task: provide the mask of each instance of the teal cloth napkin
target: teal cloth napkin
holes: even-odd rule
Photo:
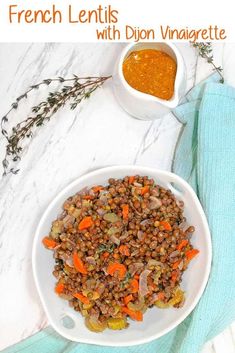
[[[50,327],[5,350],[5,353],[94,353],[199,353],[204,343],[216,335],[235,319],[235,272],[234,268],[235,260],[235,88],[220,84],[218,75],[213,75],[208,80],[197,86],[189,92],[184,103],[175,110],[175,114],[184,126],[176,150],[173,166],[173,171],[181,176],[191,184],[196,191],[207,215],[212,236],[213,250],[213,259],[211,275],[205,291],[199,303],[191,315],[175,329],[161,338],[150,343],[133,347],[115,348],[75,343],[61,337]]]

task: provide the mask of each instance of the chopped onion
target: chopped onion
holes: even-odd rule
[[[92,188],[89,190],[89,195],[93,197],[95,196],[95,193]]]
[[[131,257],[133,257],[137,255],[138,253],[139,255],[139,250],[138,249],[134,250],[131,254]]]
[[[128,305],[127,305],[130,310],[137,311],[141,311],[145,305],[145,301],[143,297],[140,297],[138,301],[138,303],[135,303],[129,302]]]
[[[66,242],[70,243],[71,245],[76,247],[76,243],[71,240],[68,238],[66,238]]]
[[[131,276],[135,276],[133,275],[144,267],[144,264],[140,262],[138,262],[136,263],[130,264],[129,268],[128,268],[131,275]]]
[[[130,242],[129,240],[129,245],[130,245],[135,248],[140,248],[141,246],[142,245],[137,243],[133,240],[131,240]]]
[[[96,309],[92,308],[90,311],[90,317],[96,319],[100,318],[99,317],[99,311]]]
[[[139,295],[143,297],[148,294],[149,290],[147,284],[147,279],[148,275],[152,272],[149,270],[145,270],[141,272],[139,280]]]
[[[162,204],[161,200],[153,196],[150,196],[151,203],[150,201],[149,207],[151,210],[159,208],[163,205]]]
[[[72,216],[72,215],[68,215],[63,219],[63,223],[65,227],[66,228],[69,224],[73,224],[75,221],[75,217]]]
[[[151,305],[155,303],[157,301],[158,297],[158,293],[154,293],[151,297],[149,301],[149,305]]]
[[[57,220],[60,221],[64,219],[67,214],[68,213],[64,210],[58,217]]]
[[[142,187],[143,185],[137,182],[134,182],[133,185],[137,187]]]
[[[184,230],[184,228],[187,228],[188,226],[187,222],[186,221],[182,221],[184,222],[180,223],[179,227]]]
[[[144,232],[140,230],[137,232],[137,236],[140,241],[142,241],[144,237]]]
[[[151,194],[157,197],[159,197],[160,194],[158,189],[154,188],[153,188],[151,192],[153,193]]]
[[[72,256],[65,253],[64,252],[61,256],[60,254],[60,260],[61,258],[64,262],[66,264],[70,267],[74,267],[73,260]]]
[[[116,227],[112,227],[108,230],[107,234],[109,235],[113,235],[119,232],[119,229]]]
[[[150,259],[147,264],[147,268],[155,267],[159,266],[161,267],[165,267],[165,265],[161,262],[154,259]]]
[[[126,239],[129,235],[128,231],[126,231],[120,236],[120,240],[122,240]]]
[[[182,260],[179,265],[178,268],[180,271],[183,269],[184,264],[183,260]]]
[[[69,267],[73,267],[74,266],[73,259],[71,256],[69,257],[68,258],[65,262]]]
[[[140,225],[146,226],[144,225],[146,225],[152,222],[148,219],[146,219],[142,221],[141,220]]]
[[[104,209],[100,208],[96,210],[98,211],[95,212],[97,212],[99,216],[103,217],[103,216],[106,212]]]
[[[106,190],[102,190],[100,193],[99,200],[105,205],[106,205],[108,200],[107,197],[108,191]]]
[[[115,244],[119,246],[120,244],[120,239],[118,238],[113,234],[112,236],[111,234],[110,240]]]
[[[178,250],[176,250],[172,252],[169,256],[170,259],[178,256],[180,253]]]
[[[86,257],[86,262],[90,264],[95,266],[96,264],[95,258],[93,256],[90,256]]]

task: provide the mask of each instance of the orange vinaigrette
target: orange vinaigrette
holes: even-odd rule
[[[153,49],[143,49],[145,50],[135,51],[131,52],[129,56],[124,60],[123,65],[123,71],[124,77],[128,84],[133,88],[141,92],[152,95],[165,100],[170,100],[174,93],[174,87],[177,65],[174,59],[167,54],[161,51]]]

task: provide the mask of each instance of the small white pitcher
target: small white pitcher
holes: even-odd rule
[[[163,117],[166,114],[172,109],[176,107],[185,93],[186,81],[186,71],[183,58],[176,46],[171,43],[161,42],[142,42],[140,43],[131,43],[126,46],[121,53],[116,63],[113,78],[113,84],[115,96],[124,110],[134,117],[145,120],[152,120]],[[133,51],[143,50],[144,49],[155,49],[166,53],[176,61],[177,65],[177,71],[175,80],[173,97],[169,100],[164,100],[148,94],[138,91],[130,86],[125,79],[123,73],[123,63],[126,57]]]

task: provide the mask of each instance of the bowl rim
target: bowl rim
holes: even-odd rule
[[[49,322],[54,329],[62,336],[72,341],[75,341],[81,343],[92,344],[102,346],[122,347],[133,346],[150,342],[155,339],[159,338],[171,331],[184,321],[197,305],[205,289],[209,278],[212,260],[212,245],[211,236],[208,223],[201,204],[195,192],[189,184],[177,174],[156,168],[136,165],[120,165],[116,166],[112,166],[100,168],[82,175],[71,182],[56,195],[49,204],[44,211],[37,226],[33,242],[32,253],[32,262],[33,276],[40,299]],[[147,337],[138,337],[127,342],[118,342],[118,344],[114,343],[111,338],[104,342],[96,342],[95,340],[83,337],[76,338],[68,333],[63,332],[54,322],[48,310],[42,293],[40,284],[37,276],[36,253],[39,239],[41,238],[40,231],[41,228],[51,211],[60,198],[79,183],[84,181],[89,177],[94,177],[105,172],[110,172],[110,177],[112,177],[112,171],[122,171],[123,169],[127,169],[131,172],[148,174],[155,173],[159,175],[172,178],[176,181],[179,181],[183,186],[191,195],[196,205],[205,229],[205,236],[207,248],[207,263],[204,272],[199,291],[196,294],[191,304],[185,312],[176,320],[166,328],[159,331],[157,333]]]

